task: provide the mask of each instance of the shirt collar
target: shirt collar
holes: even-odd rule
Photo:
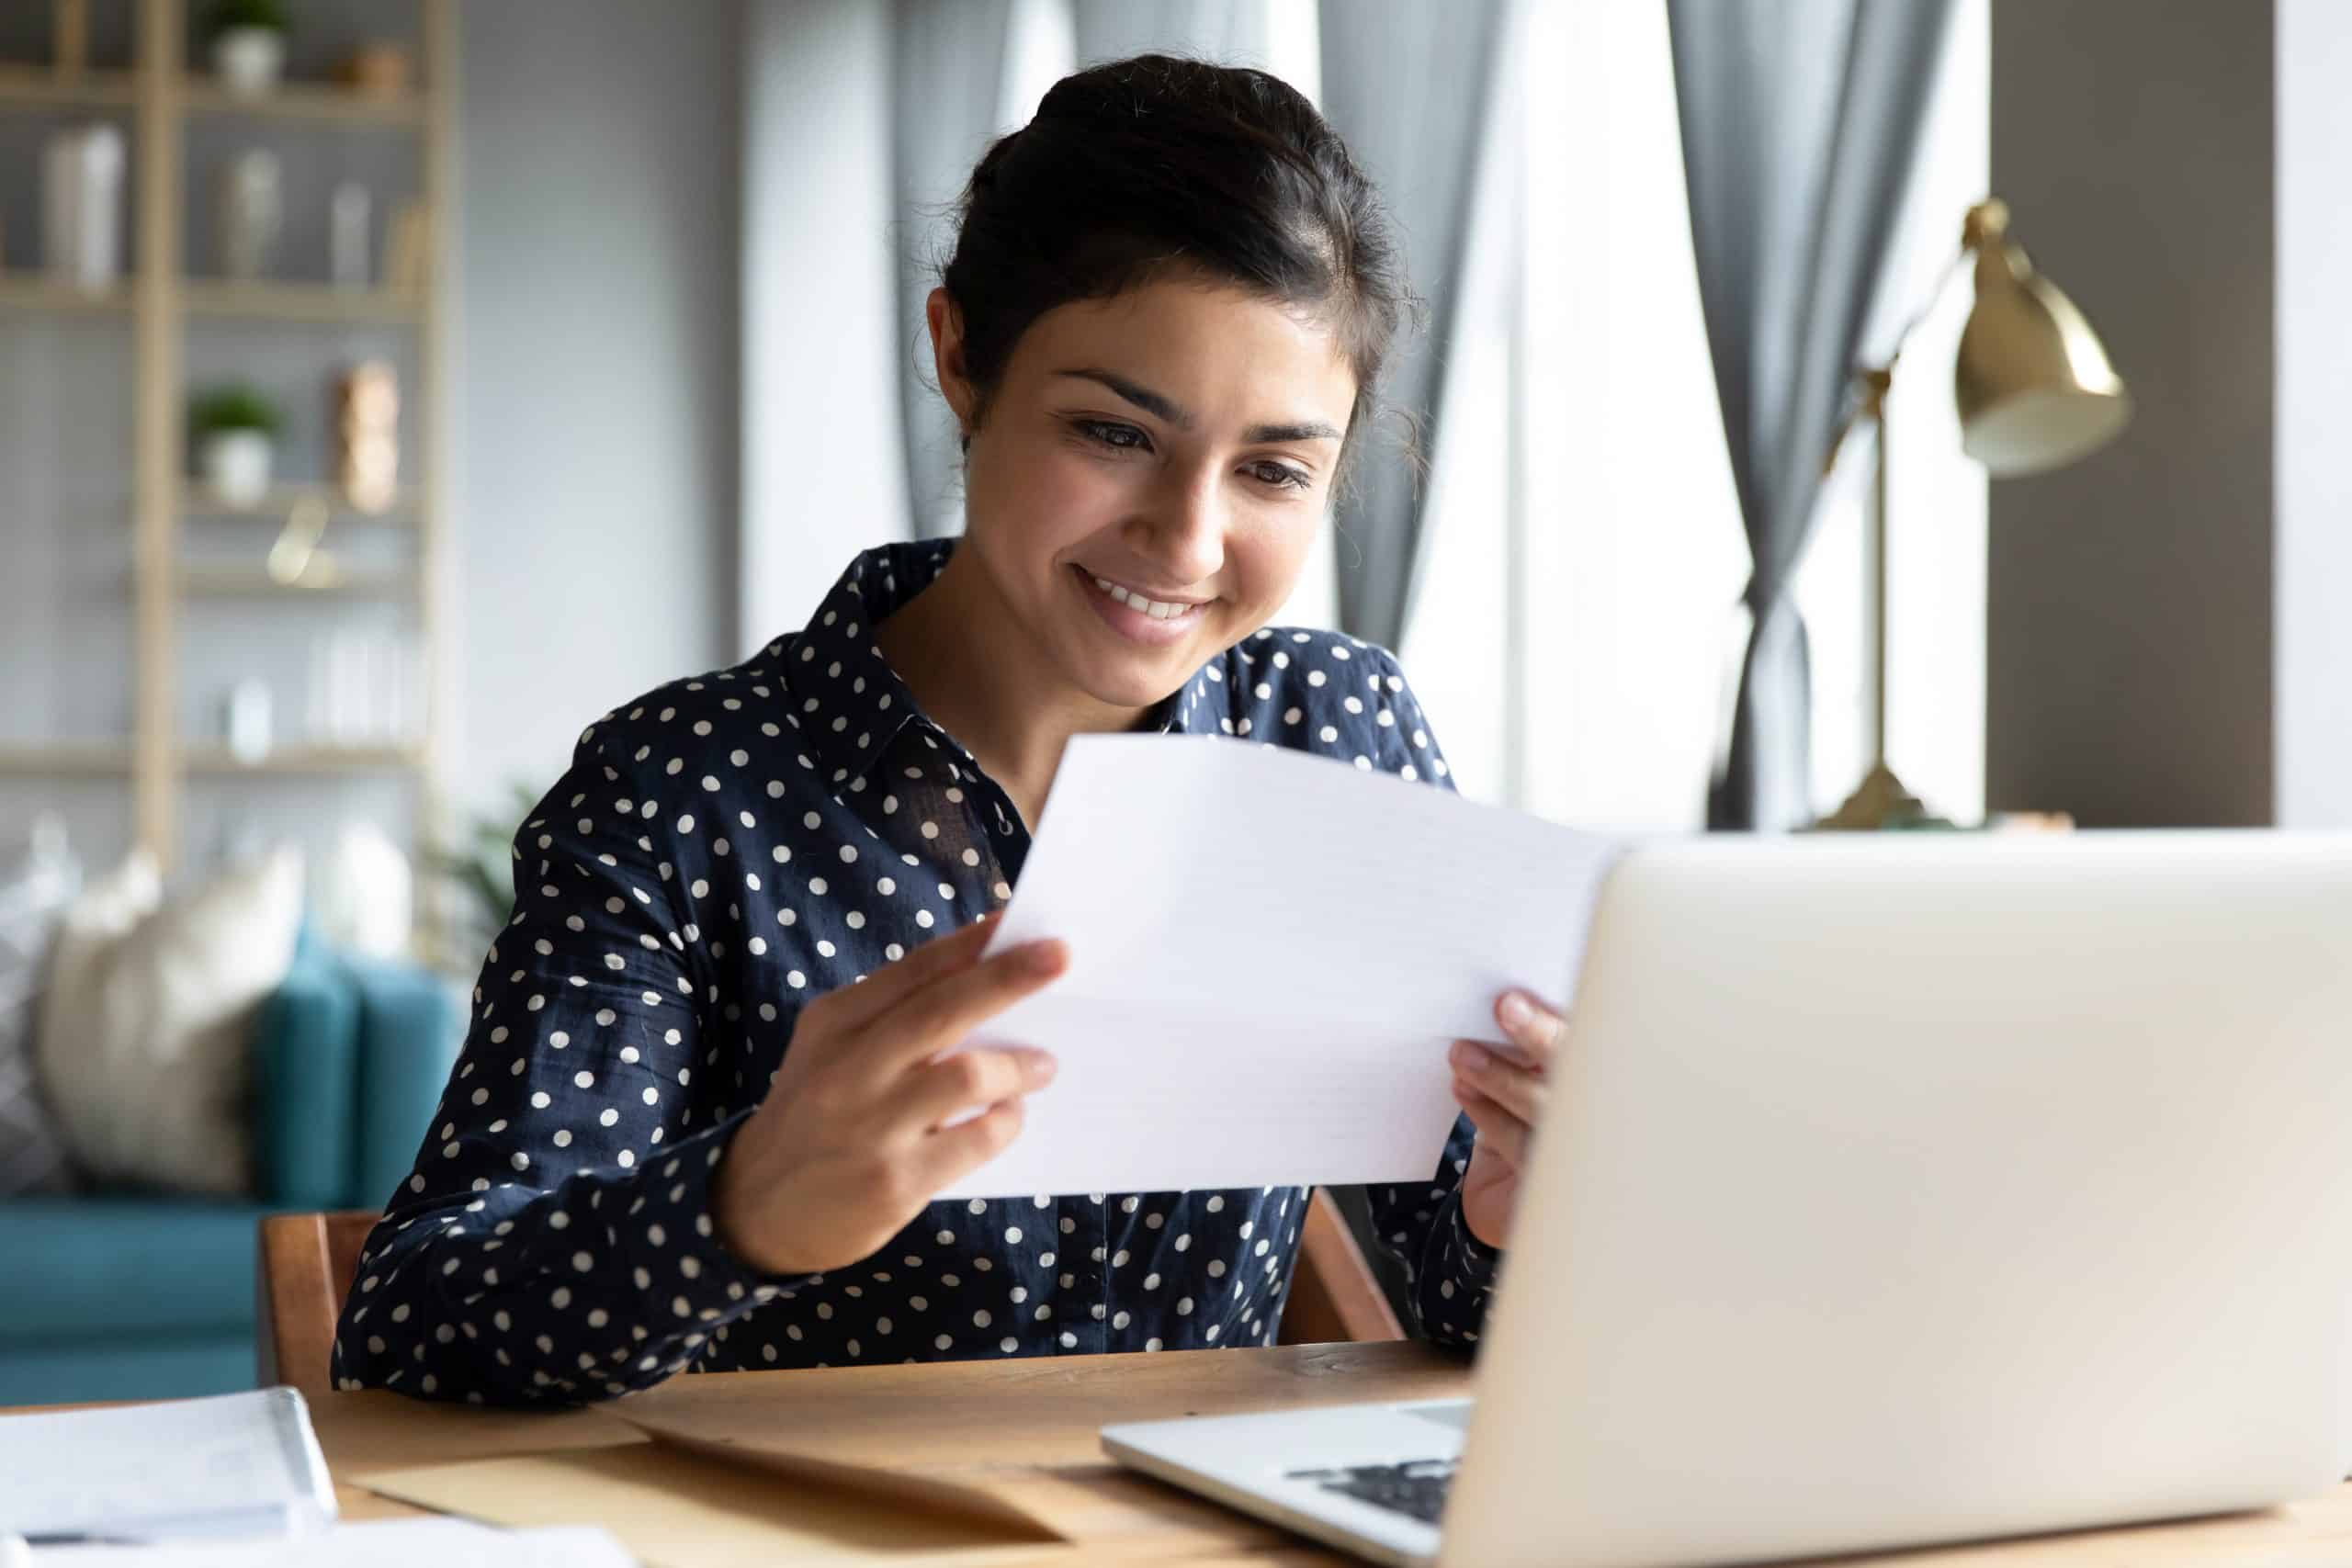
[[[969,756],[923,714],[874,641],[874,627],[934,581],[954,551],[955,538],[888,543],[859,553],[848,565],[801,632],[778,648],[786,682],[793,694],[792,721],[826,758],[834,784],[865,776],[910,721],[924,724],[968,761]],[[1217,734],[1231,716],[1220,660],[1213,660],[1156,706],[1143,729],[1175,734]]]

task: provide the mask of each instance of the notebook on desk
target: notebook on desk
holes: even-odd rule
[[[337,1515],[332,1483],[301,1394],[290,1387],[280,1387],[199,1399],[0,1417],[0,1531],[40,1542],[84,1538],[142,1540],[312,1534],[332,1526]]]

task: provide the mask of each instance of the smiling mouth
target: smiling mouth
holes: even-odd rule
[[[1155,599],[1110,579],[1099,577],[1075,562],[1069,569],[1092,611],[1114,632],[1130,643],[1155,649],[1186,644],[1203,622],[1215,599],[1191,602]]]
[[[1156,600],[1108,579],[1088,573],[1089,578],[1095,587],[1112,599],[1156,620],[1176,619],[1199,607],[1202,602]]]

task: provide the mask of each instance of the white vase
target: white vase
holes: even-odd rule
[[[214,73],[228,91],[242,96],[259,96],[272,91],[280,80],[284,61],[285,41],[282,34],[274,28],[253,27],[224,28],[212,41],[211,57]]]
[[[202,475],[209,490],[221,502],[234,508],[257,507],[266,497],[271,481],[273,449],[269,436],[254,430],[230,430],[208,434],[199,444],[199,459]]]
[[[282,224],[281,167],[277,153],[266,149],[252,149],[231,157],[219,169],[215,212],[215,235],[219,269],[224,277],[242,280],[260,279],[270,271]]]
[[[113,125],[99,124],[56,132],[45,146],[43,170],[43,247],[48,268],[59,280],[85,290],[103,293],[119,279],[122,220],[121,193],[125,152],[122,131]]]

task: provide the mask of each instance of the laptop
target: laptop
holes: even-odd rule
[[[2172,833],[1692,840],[1631,852],[1604,887],[1469,1400],[1365,1405],[1106,1427],[1102,1445],[1117,1461],[1381,1563],[1472,1567],[1689,1564],[1837,1553],[2252,1508],[2324,1492],[2346,1472],[2340,1393],[2352,1275],[2352,836]]]

